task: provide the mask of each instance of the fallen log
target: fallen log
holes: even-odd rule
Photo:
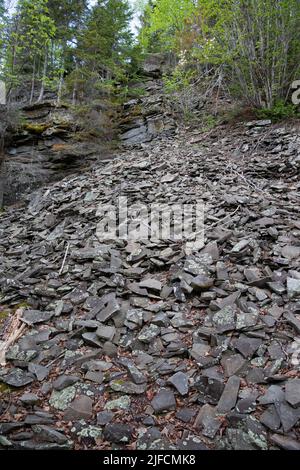
[[[0,365],[5,367],[6,363],[6,353],[10,347],[14,344],[23,333],[26,328],[25,324],[21,322],[21,317],[25,309],[23,308],[18,308],[12,318],[12,319],[7,332],[5,335],[5,338],[0,345]]]

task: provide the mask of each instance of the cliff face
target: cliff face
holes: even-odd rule
[[[4,163],[2,167],[2,176],[4,180],[4,204],[9,204],[20,200],[35,189],[52,181],[56,181],[65,177],[66,175],[81,171],[97,160],[107,158],[107,153],[99,139],[76,137],[80,129],[75,115],[66,107],[57,108],[53,102],[44,102],[37,105],[23,106],[20,111],[21,115],[20,129],[9,137],[9,143],[4,150]]]
[[[174,134],[177,126],[173,116],[167,110],[166,103],[166,99],[163,92],[163,84],[160,79],[145,81],[144,87],[145,94],[142,98],[132,100],[124,104],[124,108],[119,126],[120,132],[120,141],[126,146],[148,142],[157,137],[162,136],[166,136]]]
[[[165,96],[162,78],[164,74],[172,71],[176,64],[176,58],[171,54],[148,54],[143,65],[143,73],[145,77],[142,86],[144,93],[143,97],[139,99],[134,99],[124,104],[122,118],[119,125],[120,133],[120,139],[125,146],[147,142],[151,141],[155,137],[173,135],[177,128],[175,120],[167,105],[167,97]]]
[[[167,110],[162,81],[162,74],[170,70],[175,60],[170,55],[156,54],[147,57],[143,67],[144,79],[139,85],[143,91],[141,98],[129,100],[112,112],[105,104],[87,107],[78,112],[70,107],[64,106],[57,107],[54,100],[47,101],[32,105],[23,105],[20,110],[21,115],[20,128],[17,132],[11,134],[3,155],[4,164],[1,171],[2,182],[5,205],[19,201],[38,187],[63,178],[69,174],[79,173],[84,169],[104,159],[113,158],[117,140],[120,145],[129,146],[148,142],[157,137],[171,135],[176,131],[176,124],[174,119]],[[110,145],[113,140],[114,146]]]

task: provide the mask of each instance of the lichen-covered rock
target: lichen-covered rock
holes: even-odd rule
[[[59,410],[63,411],[67,408],[74,398],[76,394],[76,387],[74,386],[70,386],[60,391],[54,390],[53,389],[51,396],[49,400],[49,404],[53,407]]]
[[[131,401],[130,397],[126,395],[123,395],[122,397],[112,400],[106,402],[104,408],[107,410],[117,410],[121,409],[122,410],[126,410],[130,409]]]

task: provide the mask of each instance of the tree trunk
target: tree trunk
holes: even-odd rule
[[[73,88],[72,99],[72,105],[74,106],[76,105],[77,89],[77,80],[78,66],[76,62],[75,71],[75,76]]]
[[[3,105],[0,105],[0,209],[1,209],[3,205],[4,185],[5,180],[4,177],[3,173],[4,161],[4,148],[5,136],[7,127],[6,120],[7,110],[7,106]]]
[[[76,82],[75,82],[73,87],[72,100],[72,105],[75,106],[76,104],[76,94],[77,96]]]
[[[34,95],[35,81],[35,77],[36,61],[36,57],[34,57],[33,69],[32,78],[31,89],[30,100],[30,104],[32,103]]]
[[[1,210],[3,206],[4,190],[4,182],[5,180],[3,172],[3,162],[2,155],[0,155],[0,208]]]
[[[43,100],[45,89],[45,82],[47,75],[47,68],[48,54],[48,50],[46,47],[45,55],[43,71],[43,74],[41,88],[39,97],[37,101],[37,103],[39,103]]]
[[[62,92],[63,82],[63,71],[61,71],[59,82],[58,90],[57,95],[57,106],[59,106],[61,101]]]

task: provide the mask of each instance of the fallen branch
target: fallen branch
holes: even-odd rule
[[[69,249],[70,245],[70,244],[68,241],[63,261],[61,268],[59,272],[59,275],[61,275],[63,271],[65,264]]]
[[[65,353],[65,351],[63,351],[63,352],[59,354],[59,355],[46,365],[47,368],[48,366],[48,368],[53,365],[56,361],[63,357],[64,357]]]
[[[26,329],[26,325],[23,323],[21,323],[21,319],[20,319],[25,309],[23,308],[19,308],[21,309],[18,309],[13,317],[9,330],[11,331],[8,335],[8,339],[4,340],[0,346],[0,363],[1,367],[6,365],[6,360],[5,358],[7,350],[13,345],[22,334],[25,329]]]
[[[211,228],[217,226],[221,223],[223,222],[223,224],[226,220],[227,219],[233,216],[239,211],[240,207],[239,205],[236,210],[233,212],[227,215],[223,218],[218,220],[209,226],[209,228]]]
[[[248,181],[246,177],[242,174],[232,168],[230,168],[231,172],[233,173],[244,181],[248,186],[257,191],[260,192],[265,195],[271,196],[269,192],[263,190],[257,186],[253,183]]]
[[[215,128],[213,128],[211,129],[205,133],[200,135],[199,137],[196,137],[190,141],[190,144],[196,144],[201,142],[206,138],[210,136],[215,130]]]

